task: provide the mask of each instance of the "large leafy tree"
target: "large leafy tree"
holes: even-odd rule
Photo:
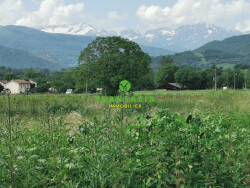
[[[25,74],[24,75],[26,79],[34,79],[38,77],[38,75],[35,69],[29,68],[25,70]]]
[[[169,58],[164,56],[161,60],[160,62],[160,66],[156,74],[155,81],[156,79],[156,85],[159,89],[160,88],[168,83],[172,83],[175,82],[175,78],[174,76],[177,71],[178,71],[179,67],[173,63],[172,59]]]
[[[15,73],[11,72],[6,74],[5,73],[4,79],[8,81],[13,80],[11,79],[16,79],[17,77]]]
[[[199,72],[200,71],[195,70],[191,68],[185,68],[178,70],[175,74],[175,78],[176,82],[182,85],[182,87],[187,87],[189,89],[200,89],[201,85],[201,76]]]
[[[57,91],[61,93],[65,93],[67,89],[73,89],[74,91],[75,87],[74,76],[74,71],[72,70],[68,70],[68,72],[62,73],[59,74],[54,77],[52,83],[52,87],[56,89]]]
[[[113,95],[117,94],[119,83],[122,80],[129,80],[132,85],[132,90],[138,90],[145,89],[152,85],[152,80],[150,74],[150,69],[149,65],[151,61],[150,56],[142,51],[138,44],[123,38],[119,37],[97,37],[93,42],[89,44],[87,48],[82,51],[79,57],[79,66],[76,72],[75,79],[76,77],[76,90],[85,90],[85,85],[87,85],[88,89],[93,91],[97,88],[103,88],[107,95]]]

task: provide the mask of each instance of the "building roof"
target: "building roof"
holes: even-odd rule
[[[25,80],[17,79],[16,80],[12,80],[15,82],[21,84],[29,84],[31,83]]]
[[[73,89],[67,89],[66,93],[67,92],[73,92]]]
[[[177,88],[181,88],[181,85],[177,83],[168,83],[168,84]]]
[[[5,80],[0,80],[0,83],[5,84],[8,82]]]

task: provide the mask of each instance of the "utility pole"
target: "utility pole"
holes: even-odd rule
[[[214,71],[214,75],[215,87],[215,91],[217,91],[217,68],[215,66]]]
[[[234,74],[234,91],[236,88],[236,78],[237,74]]]
[[[247,90],[247,70],[245,70],[245,90]]]

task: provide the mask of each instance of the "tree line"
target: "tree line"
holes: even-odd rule
[[[162,56],[160,62],[156,70],[151,67],[151,58],[148,54],[143,52],[137,43],[118,37],[98,37],[81,52],[78,61],[78,67],[67,69],[63,69],[59,71],[51,71],[47,69],[43,69],[39,70],[31,69],[20,70],[0,67],[0,79],[10,80],[18,78],[27,79],[32,79],[38,83],[38,87],[31,92],[48,92],[49,87],[60,93],[64,93],[67,89],[73,89],[75,93],[92,92],[96,92],[96,88],[103,88],[105,94],[110,95],[117,95],[119,82],[123,80],[129,80],[132,86],[131,90],[145,90],[164,89],[167,83],[177,83],[186,89],[213,89],[215,85],[219,88],[225,87],[232,88],[241,89],[245,87],[250,88],[250,81],[249,66],[237,66],[233,69],[224,69],[215,65],[210,68],[203,70],[187,67],[184,68],[179,66],[168,56]]]

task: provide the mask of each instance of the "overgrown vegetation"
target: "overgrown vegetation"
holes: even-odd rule
[[[133,95],[155,95],[155,103],[142,104],[143,108],[138,110],[132,109],[108,109],[106,104],[96,102],[93,95],[36,95],[0,96],[0,186],[5,187],[137,187],[246,187],[250,184],[249,173],[249,132],[250,118],[249,113],[250,95],[249,91],[201,91],[197,92],[187,91],[185,92],[137,92]]]

